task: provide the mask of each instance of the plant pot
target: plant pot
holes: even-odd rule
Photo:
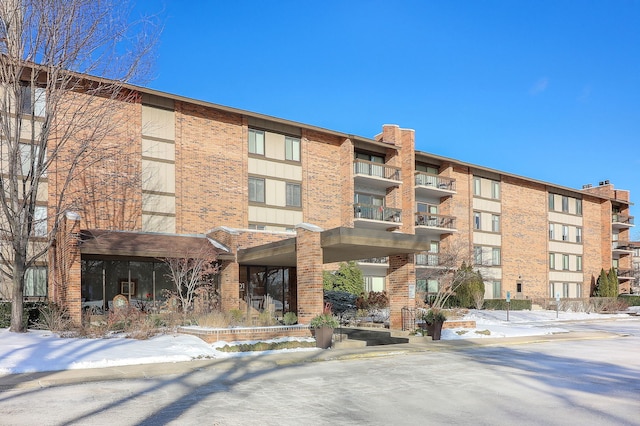
[[[314,330],[316,341],[316,347],[324,349],[330,348],[332,344],[333,328],[327,327],[321,327]]]
[[[441,338],[441,332],[443,324],[443,322],[437,321],[430,326],[431,328],[431,332],[432,340],[440,340]]]

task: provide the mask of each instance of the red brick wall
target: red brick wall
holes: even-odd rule
[[[548,259],[548,222],[547,195],[546,186],[511,177],[503,176],[501,187],[501,205],[502,209],[501,220],[502,246],[502,291],[505,296],[508,290],[514,295],[516,291],[516,283],[521,275],[523,285],[523,294],[528,297],[548,297],[548,276],[549,272]]]
[[[389,256],[389,265],[387,278],[390,312],[390,329],[402,329],[402,322],[401,311],[403,307],[408,307],[412,308],[416,305],[414,299],[409,299],[409,285],[416,285],[414,258],[412,254],[407,255],[397,255]]]
[[[320,242],[321,233],[298,227],[296,248],[297,254],[297,289],[298,319],[300,324],[309,324],[312,318],[322,312],[323,308],[323,290],[322,273],[323,269],[322,250]]]
[[[248,146],[247,127],[243,125],[241,116],[182,102],[176,102],[176,163],[176,233],[197,233],[221,225],[243,228],[247,226],[248,194],[248,176],[247,172]]]
[[[326,229],[336,228],[341,225],[342,209],[341,195],[344,190],[345,181],[343,177],[346,170],[343,162],[348,146],[343,147],[343,142],[337,137],[313,131],[303,131],[302,135],[301,154],[303,173],[302,192],[304,222],[310,223]],[[351,155],[350,163],[354,162],[352,153]]]

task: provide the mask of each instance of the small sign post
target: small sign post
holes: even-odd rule
[[[560,297],[559,293],[556,293],[556,317],[558,320],[559,305],[560,301]]]
[[[509,317],[510,303],[511,296],[510,291],[507,291],[506,295],[507,311],[507,321],[509,321]]]

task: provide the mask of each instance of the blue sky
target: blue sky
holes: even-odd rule
[[[640,200],[640,0],[404,1],[327,0],[323,1],[224,1],[140,0],[135,13],[159,13],[164,26],[157,53],[156,67],[149,88],[367,137],[376,135],[385,123],[416,130],[416,147],[420,150],[574,188],[608,179],[619,189],[632,190],[632,200]]]

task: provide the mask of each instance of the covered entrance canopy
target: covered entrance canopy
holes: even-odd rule
[[[424,251],[429,251],[430,243],[427,239],[416,235],[356,228],[347,228],[341,227],[321,232],[320,243],[323,254],[323,263],[328,263],[414,253]],[[240,264],[290,267],[296,265],[296,237],[286,240],[238,250],[236,261]]]

